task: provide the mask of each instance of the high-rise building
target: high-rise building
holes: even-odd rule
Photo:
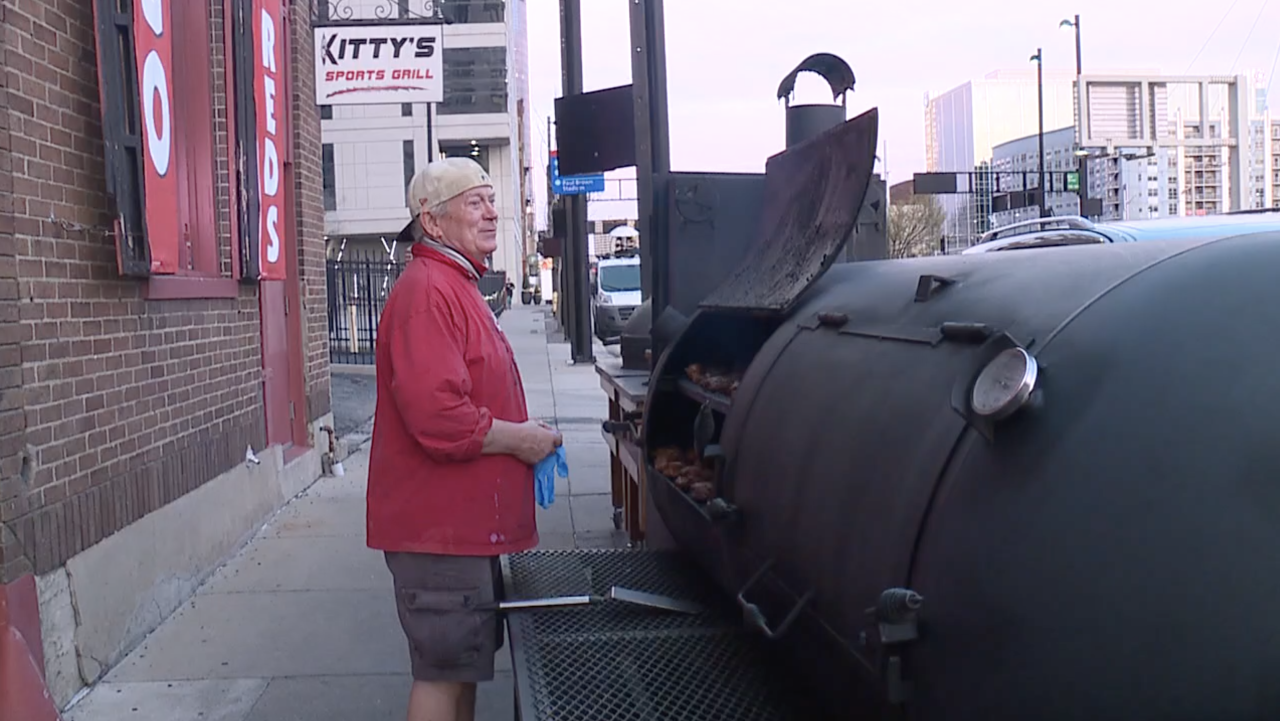
[[[1248,132],[1239,149],[1243,173],[1233,177],[1232,158],[1237,148],[1222,146],[1194,147],[1118,148],[1106,155],[1094,149],[1088,158],[1074,157],[1068,164],[1081,163],[1085,169],[1083,183],[1090,197],[1101,201],[1099,220],[1128,220],[1223,213],[1239,209],[1280,207],[1280,118],[1272,118],[1266,105],[1265,77],[1258,74],[1237,76],[1236,82],[1247,84],[1241,91],[1246,119],[1243,126],[1235,126],[1230,95],[1214,89],[1201,99],[1194,85],[1171,77],[1143,73],[1150,78],[1150,123],[1157,139],[1210,139],[1227,137],[1230,132]],[[1130,87],[1119,84],[1092,86],[1090,119],[1095,136],[1103,126],[1132,122],[1137,100]],[[1033,133],[992,147],[992,172],[1035,171],[1038,163],[1038,137]],[[984,221],[994,228],[1038,215],[1039,207],[981,215],[985,199],[981,193],[947,198],[979,231]],[[1079,154],[1071,127],[1046,132],[1046,170],[1056,169],[1060,156]],[[1055,216],[1078,206],[1074,197],[1049,193],[1049,209]],[[931,169],[960,170],[933,162],[947,154],[934,148],[946,145],[931,136],[928,144]],[[1233,206],[1234,183],[1242,183],[1239,208]],[[1050,115],[1046,79],[1046,117]],[[1128,130],[1117,126],[1121,138]],[[1130,71],[1122,74],[1132,78],[1138,75]],[[953,245],[966,244],[959,238]],[[998,178],[1003,186],[1008,178]]]
[[[1037,74],[1033,66],[1023,70],[1001,70],[926,99],[926,162],[928,172],[973,172],[990,168],[993,147],[1037,132],[1039,126]],[[980,176],[968,193],[938,196],[947,215],[944,230],[948,250],[967,246],[990,227],[991,192]],[[1074,71],[1044,69],[1044,128],[1060,128],[1074,123]]]
[[[1268,118],[1265,125],[1266,129],[1266,138],[1264,158],[1264,187],[1270,190],[1269,198],[1264,199],[1264,207],[1280,208],[1280,118]]]
[[[331,14],[338,3],[355,19],[376,22],[381,18],[411,17],[427,8],[450,21],[441,27],[444,99],[440,104],[322,106],[322,158],[326,228],[331,253],[384,255],[393,251],[393,240],[409,219],[406,197],[408,181],[432,158],[466,155],[485,167],[496,184],[499,215],[499,246],[491,260],[492,268],[507,272],[518,285],[532,238],[532,210],[526,6],[522,0],[336,0],[328,0]]]
[[[1088,159],[1087,181],[1090,197],[1100,199],[1102,211],[1097,220],[1133,220],[1177,216],[1180,212],[1178,202],[1178,157],[1176,149],[1158,147],[1153,154],[1137,156],[1116,154]]]

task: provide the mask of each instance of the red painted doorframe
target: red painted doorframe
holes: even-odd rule
[[[282,177],[285,190],[284,198],[289,209],[286,222],[292,246],[286,257],[287,272],[284,289],[289,300],[290,316],[287,320],[289,353],[289,396],[297,411],[293,416],[291,424],[292,441],[295,448],[304,449],[310,446],[305,376],[305,317],[302,295],[299,231],[296,191],[295,157],[297,141],[293,114],[295,65],[293,60],[293,3],[289,0],[282,0],[286,63],[285,84],[285,96],[289,101],[290,112],[286,113],[287,148]],[[300,102],[311,102],[308,98]]]
[[[282,22],[283,94],[287,110],[282,117],[283,156],[281,160],[281,179],[286,230],[282,250],[286,268],[285,279],[276,281],[259,280],[262,350],[264,369],[264,405],[267,445],[284,445],[287,461],[309,448],[303,355],[302,313],[298,255],[299,247],[295,179],[295,137],[292,110],[294,78],[291,3],[282,0]]]
[[[0,719],[28,721],[60,721],[61,717],[48,691],[45,680],[44,660],[36,579],[32,574],[27,574],[8,585],[0,585]]]

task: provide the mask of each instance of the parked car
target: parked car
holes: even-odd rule
[[[1280,231],[1280,209],[1260,209],[1201,216],[1186,216],[1145,220],[1094,222],[1079,216],[1039,218],[994,229],[984,234],[977,244],[964,250],[962,254],[1086,244],[1130,242],[1218,237],[1254,232]]]
[[[642,302],[640,257],[633,252],[599,258],[593,284],[592,309],[594,333],[603,342],[611,342],[620,338],[624,326],[634,311]]]

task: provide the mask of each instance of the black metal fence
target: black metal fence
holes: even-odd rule
[[[381,259],[358,258],[349,260],[327,260],[328,319],[330,356],[331,363],[372,365],[375,361],[375,349],[378,323],[392,288],[404,267],[403,262],[387,258]],[[505,272],[488,272],[479,282],[480,291],[495,314],[500,315],[508,305],[507,276]]]

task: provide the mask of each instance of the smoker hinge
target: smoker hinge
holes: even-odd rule
[[[961,322],[949,321],[944,323],[938,328],[944,340],[977,345],[986,342],[996,331],[989,325],[978,322]]]
[[[918,277],[917,287],[915,292],[914,301],[918,303],[927,301],[937,292],[951,285],[955,284],[956,280],[949,278],[931,274],[924,274]]]
[[[911,683],[904,679],[902,657],[897,649],[918,639],[918,613],[924,598],[915,591],[903,588],[891,588],[882,592],[875,607],[867,609],[867,613],[875,616],[880,643],[885,657],[884,679],[886,696],[892,705],[903,705],[911,694]]]
[[[296,406],[294,401],[289,401],[289,407],[290,419],[291,421],[296,420]]]
[[[284,296],[284,311],[286,316],[290,315],[291,309],[291,303],[289,294],[286,293]]]
[[[838,328],[842,327],[849,322],[849,318],[847,314],[838,312],[820,312],[817,316],[817,321],[820,326]]]

